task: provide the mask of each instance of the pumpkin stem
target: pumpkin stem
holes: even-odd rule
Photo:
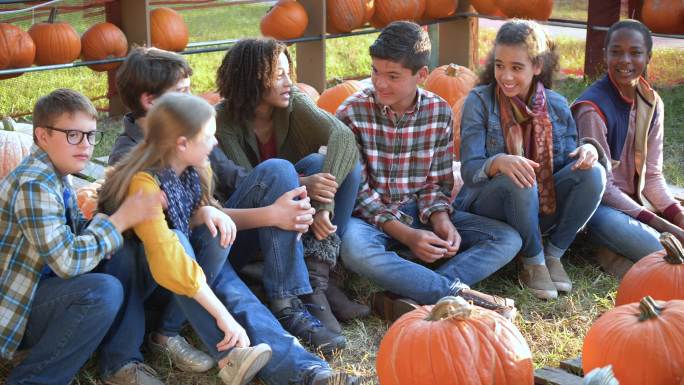
[[[48,18],[48,23],[52,24],[56,21],[57,13],[58,12],[57,7],[52,7]]]
[[[639,317],[639,321],[645,321],[653,318],[657,318],[659,316],[663,309],[662,307],[658,306],[654,299],[650,296],[646,296],[640,301],[639,306],[640,312]]]
[[[660,236],[660,242],[666,250],[666,256],[664,257],[665,261],[671,264],[684,264],[684,248],[679,240],[675,236],[671,234],[666,232]]]
[[[461,72],[462,72],[462,67],[456,64],[452,63],[447,66],[447,67],[445,71],[446,75],[452,77],[454,77]]]
[[[461,320],[467,319],[470,315],[472,311],[472,306],[461,297],[447,296],[438,301],[435,305],[426,319],[428,321],[436,321],[454,318]]]

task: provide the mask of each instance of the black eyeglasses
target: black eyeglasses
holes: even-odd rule
[[[97,130],[86,132],[78,130],[65,129],[61,129],[53,127],[48,126],[44,126],[44,128],[64,133],[67,139],[67,142],[72,145],[80,145],[86,136],[89,144],[94,146],[98,144],[101,140],[103,136],[103,132]]]

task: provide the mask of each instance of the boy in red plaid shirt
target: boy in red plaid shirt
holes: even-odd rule
[[[516,313],[513,301],[471,290],[469,286],[485,278],[510,261],[521,247],[521,241],[518,233],[506,224],[464,212],[456,212],[451,204],[450,193],[454,182],[452,169],[453,151],[452,114],[450,106],[438,96],[417,86],[427,78],[431,45],[427,33],[417,24],[402,21],[393,23],[385,28],[370,48],[373,86],[351,96],[338,108],[337,117],[350,127],[355,134],[361,152],[362,180],[353,216],[343,237],[341,255],[348,268],[370,279],[389,291],[374,297],[374,307],[389,319],[395,319],[414,304],[432,304],[447,295],[459,295],[481,306],[511,317]],[[410,256],[404,257],[396,253],[397,248],[410,249]]]

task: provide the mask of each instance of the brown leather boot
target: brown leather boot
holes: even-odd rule
[[[332,275],[328,283],[328,287],[325,293],[333,313],[339,321],[343,322],[359,318],[364,318],[370,315],[370,308],[366,305],[355,302],[348,298],[345,292],[338,286],[338,280]]]
[[[302,300],[307,306],[307,310],[315,317],[329,330],[340,335],[341,331],[341,326],[333,313],[326,297],[326,293],[318,288],[311,294],[302,296]]]

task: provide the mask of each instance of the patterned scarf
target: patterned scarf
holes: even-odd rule
[[[168,206],[165,212],[167,222],[170,228],[180,230],[189,238],[190,236],[189,222],[190,218],[199,205],[201,196],[201,188],[199,174],[193,167],[189,167],[179,176],[169,167],[154,172],[161,189],[166,195]]]
[[[531,108],[522,100],[518,97],[508,98],[498,86],[497,88],[497,100],[499,104],[500,120],[505,140],[506,151],[508,154],[522,156],[534,161],[540,165],[535,171],[538,188],[540,211],[543,215],[553,214],[556,209],[555,187],[553,175],[553,149],[552,126],[548,114],[544,85],[538,81]]]

